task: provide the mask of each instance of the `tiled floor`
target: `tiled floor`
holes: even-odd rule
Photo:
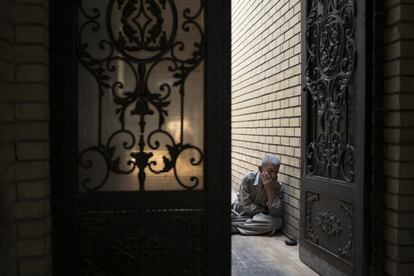
[[[309,276],[319,275],[313,271],[299,260],[298,251],[298,246],[286,246],[284,242],[286,238],[284,235],[279,233],[274,236],[252,236],[232,235],[232,276],[290,276],[292,275]]]

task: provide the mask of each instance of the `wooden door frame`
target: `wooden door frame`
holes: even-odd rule
[[[76,73],[75,50],[73,41],[74,33],[73,23],[76,18],[73,7],[76,1],[68,0],[51,1],[49,9],[50,45],[50,124],[51,156],[50,160],[51,174],[52,237],[53,271],[54,275],[73,275],[73,269],[76,262],[73,258],[75,252],[73,241],[70,237],[74,237],[74,222],[67,218],[73,218],[74,202],[73,196],[75,189],[77,170],[77,149],[74,141],[78,139],[76,109],[77,104],[76,97],[72,96]],[[209,162],[209,166],[205,166],[205,174],[209,179],[206,183],[216,183],[205,187],[204,196],[200,196],[200,201],[206,200],[208,204],[206,214],[208,225],[207,258],[214,261],[205,270],[205,275],[230,275],[231,271],[230,203],[231,193],[231,77],[231,5],[230,1],[208,0],[206,4],[207,18],[206,33],[208,30],[210,36],[207,40],[207,51],[208,57],[215,57],[206,60],[208,94],[205,103],[206,112],[205,127],[205,140],[209,141],[209,146],[204,149],[206,164],[211,156],[220,162]],[[186,192],[171,192],[171,201],[177,201],[177,196],[185,202]],[[94,200],[97,204],[106,204],[97,196]],[[146,197],[141,197],[144,202]]]

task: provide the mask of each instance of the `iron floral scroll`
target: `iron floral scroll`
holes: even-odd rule
[[[349,131],[349,110],[351,106],[351,97],[348,95],[355,67],[356,51],[354,37],[355,30],[354,15],[355,11],[354,0],[314,0],[311,5],[306,25],[306,59],[304,91],[310,95],[311,100],[308,108],[310,119],[308,127],[308,137],[306,152],[306,172],[310,175],[317,175],[352,182],[354,178],[354,155],[355,149],[351,141],[351,135]]]
[[[187,167],[201,167],[203,160],[203,153],[200,146],[186,142],[184,127],[186,96],[193,91],[186,91],[186,83],[189,77],[197,67],[201,66],[204,58],[204,48],[205,40],[203,26],[203,1],[193,1],[190,8],[181,6],[189,1],[183,1],[177,9],[178,1],[170,0],[109,0],[103,1],[81,0],[79,4],[77,36],[77,57],[82,69],[92,75],[97,85],[96,91],[86,91],[98,95],[96,115],[97,132],[96,143],[80,150],[79,159],[80,169],[88,171],[100,162],[102,168],[98,173],[80,178],[80,185],[89,192],[101,189],[106,183],[111,174],[120,175],[129,175],[136,174],[140,192],[146,189],[147,174],[158,175],[172,172],[177,183],[184,189],[195,189],[200,183],[199,176],[193,175],[185,179],[180,176],[179,159],[187,155]],[[179,114],[177,121],[178,137],[167,131],[165,127],[173,102]],[[106,125],[103,120],[109,113],[116,118],[112,133],[105,132]],[[154,81],[154,76],[160,72],[166,76],[166,80],[158,79]],[[162,156],[156,160],[154,154],[163,147]],[[111,99],[110,108],[105,107],[108,98]],[[190,41],[181,38],[189,33]],[[89,41],[91,37],[98,39],[94,44]],[[131,127],[131,119],[136,123]]]

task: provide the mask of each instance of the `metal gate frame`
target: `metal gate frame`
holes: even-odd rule
[[[162,202],[156,206],[157,210],[170,209],[175,212],[180,212],[180,208],[203,209],[204,223],[203,230],[208,238],[205,242],[203,275],[230,275],[231,262],[230,235],[230,207],[231,183],[230,179],[231,121],[230,88],[231,14],[229,1],[210,0],[205,3],[210,19],[205,27],[210,35],[206,42],[209,56],[206,66],[207,70],[208,96],[206,100],[206,114],[210,114],[205,123],[205,138],[208,142],[204,152],[206,161],[205,174],[208,178],[204,192],[166,192],[164,196],[160,193],[152,192],[130,195],[120,192],[112,198],[121,204],[110,215],[130,209],[136,210],[134,214],[142,214],[136,211],[151,208],[154,202]],[[95,209],[112,209],[115,205],[107,200],[107,196],[98,194],[90,197],[85,201],[82,194],[75,199],[73,196],[76,182],[77,161],[77,130],[76,113],[77,99],[73,94],[74,74],[76,66],[73,23],[75,19],[74,6],[77,1],[66,0],[62,1],[50,1],[50,98],[51,120],[50,124],[51,146],[52,230],[53,270],[55,275],[76,275],[77,263],[74,241],[76,234],[75,210],[87,210],[91,205]]]

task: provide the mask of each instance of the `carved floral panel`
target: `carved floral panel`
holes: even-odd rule
[[[355,237],[354,206],[352,203],[329,197],[328,196],[312,192],[306,192],[305,230],[305,236],[306,240],[316,245],[328,250],[333,254],[350,263],[354,263],[354,241]]]

